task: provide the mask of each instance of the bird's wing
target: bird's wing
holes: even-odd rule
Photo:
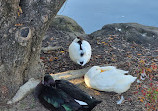
[[[128,73],[128,71],[120,70],[122,69],[117,69],[117,72],[124,75],[124,74]]]
[[[83,41],[82,46],[81,44],[83,51],[83,53],[87,54],[91,54],[91,48],[90,44],[86,41]]]
[[[91,80],[91,85],[101,90],[106,90],[106,88],[108,92],[108,90],[112,90],[112,89],[115,85],[119,79],[121,79],[119,76],[121,75],[117,75],[114,70],[108,70],[110,71],[106,71],[101,73],[97,75],[92,79]]]
[[[67,111],[73,111],[75,108],[75,110],[81,107],[77,102],[63,91],[58,89],[52,89],[54,88],[48,90],[49,93],[45,93],[43,96],[43,99],[48,102],[48,103],[52,105],[56,108],[65,107],[63,108]]]
[[[55,81],[57,85],[58,86],[56,87],[61,89],[75,99],[89,103],[88,102],[88,101],[92,101],[94,98],[89,95],[78,87],[70,82],[65,80],[57,80]]]
[[[81,105],[86,105],[86,107],[88,103],[88,107],[86,108],[89,108],[85,111],[89,111],[94,108],[97,104],[101,103],[101,101],[97,100],[93,97],[88,94],[75,85],[70,82],[66,80],[56,80],[57,88],[60,88],[61,89],[75,99],[76,99],[77,102]],[[82,104],[83,103],[85,104]]]
[[[73,57],[78,58],[80,57],[80,52],[81,54],[82,50],[80,50],[80,45],[77,43],[74,42],[70,44],[72,45],[69,46],[69,52]]]
[[[87,95],[85,96],[92,97],[90,96],[85,92],[78,87],[72,83],[66,80],[57,80],[55,81],[56,83],[58,88],[62,89],[64,92],[68,93],[68,94],[72,92],[74,96],[76,94],[76,96],[79,96],[78,93],[82,93],[82,95]],[[75,93],[77,92],[77,94]],[[76,98],[75,97],[75,99],[76,99]]]
[[[61,97],[63,96],[61,96],[57,93],[56,93],[55,89],[54,91],[50,89],[48,89],[48,90],[44,92],[44,90],[42,95],[41,95],[45,101],[46,101],[50,104],[54,106],[56,108],[62,107],[61,106],[63,103],[64,105],[64,99]]]

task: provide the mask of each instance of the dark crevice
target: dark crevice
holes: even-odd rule
[[[25,38],[28,36],[29,32],[29,28],[24,28],[26,29],[22,29],[21,32],[21,36]]]
[[[19,5],[22,9],[23,6],[24,8],[25,0],[20,0]]]
[[[29,6],[28,5],[26,1],[27,0],[20,0],[19,5],[19,6],[22,10],[23,15],[26,14],[24,13],[28,11],[25,9]]]

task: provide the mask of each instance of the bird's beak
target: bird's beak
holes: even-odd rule
[[[101,72],[105,72],[107,70],[102,70],[101,68]]]

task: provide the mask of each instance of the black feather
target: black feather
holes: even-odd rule
[[[90,109],[86,111],[89,111],[94,108],[97,104],[101,103],[101,101],[97,100],[94,98],[90,96],[85,92],[79,88],[75,85],[68,81],[64,80],[56,80],[55,83],[56,83],[56,87],[63,90],[65,92],[69,95],[75,99],[85,102],[88,104],[88,109]]]
[[[82,46],[82,41],[80,39],[77,43],[79,44],[80,48],[80,50],[83,50],[81,44]]]
[[[84,54],[82,51],[80,55],[82,57]]]
[[[35,95],[39,100],[41,104],[42,104],[48,109],[52,111],[82,111],[82,107],[70,96],[61,89],[60,89],[53,87],[52,86],[47,84],[48,85],[42,84],[42,82],[36,87],[34,95],[35,93]],[[45,80],[44,83],[46,82]]]

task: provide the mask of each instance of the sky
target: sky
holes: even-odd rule
[[[154,26],[158,27],[158,0],[67,0],[61,9],[58,13],[60,15],[65,15],[73,19],[84,29],[87,34],[91,33],[102,28],[104,25],[114,23],[121,23],[134,22],[150,26]]]

